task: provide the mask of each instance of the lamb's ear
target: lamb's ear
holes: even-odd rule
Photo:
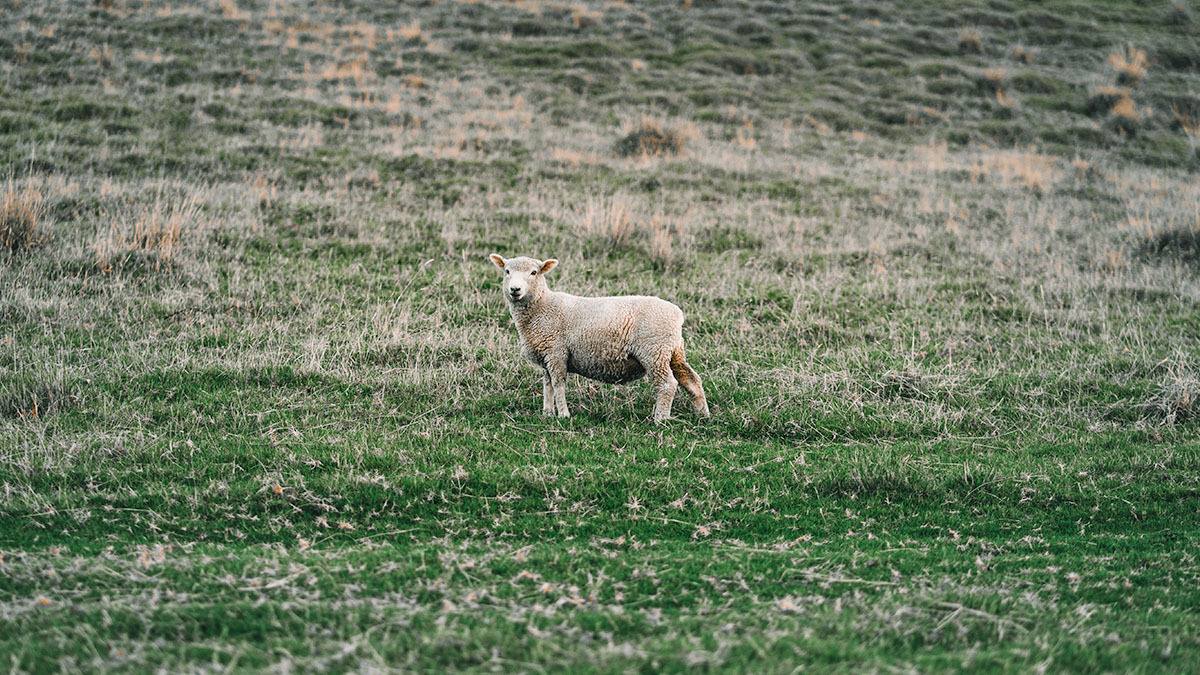
[[[501,269],[505,269],[505,260],[502,256],[493,253],[489,256],[491,260],[495,265]]]
[[[559,262],[555,259],[549,259],[544,262],[540,270],[541,273],[543,274],[547,273],[555,267]]]

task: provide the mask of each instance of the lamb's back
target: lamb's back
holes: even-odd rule
[[[627,352],[637,344],[649,341],[668,341],[680,334],[684,314],[677,306],[661,298],[650,296],[627,296],[583,297],[563,293],[561,298],[565,331],[570,337],[569,341],[576,348],[587,346],[598,354]]]

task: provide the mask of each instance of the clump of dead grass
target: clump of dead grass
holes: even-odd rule
[[[1200,99],[1194,98],[1172,106],[1172,113],[1177,124],[1188,140],[1194,152],[1200,152]]]
[[[627,195],[617,194],[607,199],[588,200],[579,217],[579,233],[586,238],[600,238],[606,240],[615,247],[627,241],[634,232],[636,222],[632,203]]]
[[[1093,88],[1090,93],[1087,104],[1087,110],[1093,114],[1103,112],[1111,111],[1116,104],[1123,99],[1128,99],[1130,91],[1128,88],[1124,88],[1111,85],[1104,85]]]
[[[1077,155],[1072,161],[1071,164],[1075,171],[1075,179],[1077,182],[1090,183],[1095,183],[1104,179],[1104,174],[1095,164],[1082,158]]]
[[[1181,357],[1162,364],[1164,371],[1160,377],[1154,396],[1142,406],[1149,415],[1163,420],[1167,425],[1172,425],[1200,419],[1200,379]]]
[[[41,226],[41,222],[45,214],[45,205],[43,195],[36,187],[29,185],[17,186],[10,180],[0,200],[0,246],[10,255],[37,248],[45,242],[47,236]]]
[[[198,201],[191,195],[169,204],[163,197],[156,198],[154,203],[129,217],[113,217],[108,233],[95,246],[97,268],[106,273],[145,271],[158,271],[176,264],[184,239],[195,229],[200,209]]]
[[[1133,87],[1139,84],[1148,72],[1149,60],[1146,51],[1127,46],[1109,55],[1107,60],[1117,74],[1116,81],[1117,85],[1127,87]]]
[[[1035,54],[1032,50],[1021,45],[1017,45],[1013,52],[1013,57],[1019,62],[1026,65],[1032,64]]]
[[[1127,96],[1118,100],[1111,109],[1109,123],[1120,133],[1131,137],[1136,135],[1144,112],[1135,105],[1132,99]]]
[[[983,54],[983,46],[981,33],[974,27],[965,26],[960,29],[958,43],[958,49],[960,53],[967,54]]]
[[[643,119],[614,144],[614,150],[617,155],[623,157],[676,157],[683,155],[689,136],[687,130],[652,120]]]
[[[1193,21],[1193,16],[1189,6],[1185,0],[1173,0],[1167,10],[1166,19],[1168,23],[1176,25],[1190,25]]]
[[[1153,229],[1146,235],[1140,248],[1142,253],[1181,261],[1194,264],[1200,263],[1200,222],[1189,224],[1177,224],[1157,227]]]
[[[590,9],[585,4],[577,3],[571,6],[571,14],[573,26],[575,30],[580,30],[586,28],[595,26],[601,23],[602,16],[600,12]]]

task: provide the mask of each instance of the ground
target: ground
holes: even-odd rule
[[[0,661],[15,671],[349,669],[542,671],[814,670],[1190,671],[1200,662],[1200,154],[1200,18],[1183,2],[908,2],[447,0],[422,2],[49,0],[0,7],[0,154],[7,168],[0,210]],[[682,394],[667,425],[651,425],[652,387],[570,382],[571,419],[541,417],[541,377],[521,356],[489,253],[559,258],[550,286],[578,294],[658,294],[685,310],[689,360],[703,377],[714,417],[698,420]]]

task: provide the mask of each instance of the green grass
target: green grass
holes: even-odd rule
[[[1200,300],[1195,137],[1172,111],[1200,107],[1195,28],[1168,2],[809,3],[426,3],[114,3],[25,3],[1,10],[0,156],[8,170],[0,227],[22,243],[0,250],[0,660],[16,671],[346,669],[541,671],[822,670],[1195,671],[1200,653]],[[682,395],[668,424],[650,425],[651,387],[569,383],[570,420],[542,418],[540,376],[522,358],[488,252],[560,258],[550,286],[579,294],[658,294],[684,308],[689,359],[703,377],[714,417],[699,421]],[[1116,79],[1107,55],[1129,46],[1149,52],[1150,70],[1129,94],[1140,117],[1123,121],[1091,94]],[[671,132],[681,152],[647,157],[623,151],[645,123]],[[961,28],[979,31],[982,54],[959,52]]]

